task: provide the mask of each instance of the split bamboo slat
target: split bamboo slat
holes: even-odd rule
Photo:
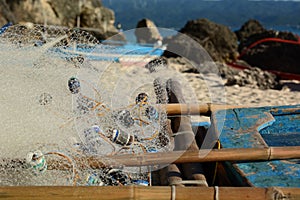
[[[300,199],[300,188],[268,188],[246,187],[186,187],[164,186],[153,186],[149,187],[141,186],[114,186],[94,187],[90,186],[84,187],[78,187],[66,186],[62,187],[58,186],[30,186],[26,187],[22,186],[10,186],[6,187],[0,187],[0,199],[13,199],[20,200],[35,199],[33,200],[41,199],[46,200],[61,199],[65,200],[72,199],[89,199],[116,200],[120,199],[141,200],[153,200],[157,199],[162,200],[186,200],[195,199],[218,200],[248,200],[253,199],[258,200],[287,199],[291,200],[296,199]]]

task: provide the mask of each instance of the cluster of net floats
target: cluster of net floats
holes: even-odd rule
[[[19,162],[20,168],[32,174],[23,176],[24,182],[29,176],[35,181],[30,181],[24,184],[43,185],[89,185],[93,186],[122,185],[129,185],[133,184],[144,185],[151,185],[151,172],[154,167],[127,167],[117,163],[112,160],[107,160],[105,156],[110,156],[122,154],[137,154],[168,151],[171,147],[170,137],[167,132],[166,124],[167,116],[166,111],[157,105],[157,97],[149,95],[147,91],[138,93],[129,105],[121,107],[112,107],[100,99],[101,92],[92,84],[87,80],[75,75],[64,81],[73,100],[73,108],[74,116],[71,118],[75,123],[77,134],[80,140],[73,143],[71,147],[55,146],[56,145],[41,146],[27,153],[25,162]],[[36,26],[29,28],[19,26],[11,28],[6,35],[2,34],[2,38],[12,41],[20,47],[24,44],[30,43],[36,48],[42,47],[50,43],[45,40],[39,40],[40,36],[47,31],[52,33],[52,37],[58,41],[54,44],[55,50],[51,49],[44,52],[44,57],[47,57],[47,53],[51,50],[51,54],[60,53],[59,57],[72,64],[76,68],[84,67],[86,61],[86,57],[79,55],[72,55],[61,52],[75,44],[78,47],[82,41],[91,41],[95,45],[94,39],[86,33],[82,33],[77,30],[72,31],[68,30],[61,30],[57,28],[47,28],[43,26]],[[39,103],[41,107],[50,105],[53,99],[50,93],[45,92],[40,95]],[[87,159],[92,156],[98,156],[100,162],[105,163],[105,167],[93,168],[89,163]],[[93,95],[88,95],[83,89],[88,86],[93,91]],[[50,113],[52,109],[47,109]]]
[[[169,150],[169,137],[161,130],[166,119],[166,112],[160,107],[149,104],[149,96],[145,93],[139,93],[133,104],[129,105],[125,108],[121,108],[112,110],[101,102],[97,102],[89,97],[82,95],[80,91],[80,80],[75,77],[71,77],[68,81],[69,92],[73,94],[76,101],[76,110],[84,119],[91,113],[95,114],[100,117],[99,124],[90,124],[85,121],[84,124],[78,132],[81,142],[74,144],[74,149],[76,146],[76,153],[86,157],[96,155],[103,156],[121,154],[134,154],[160,152]],[[96,185],[100,186],[115,185],[128,185],[132,184],[145,185],[149,185],[151,180],[151,169],[148,168],[142,169],[142,167],[129,169],[125,167],[125,169],[121,166],[119,169],[107,167],[101,169],[93,170],[89,169],[90,173],[84,175],[83,182],[75,163],[73,156],[74,152],[70,155],[60,152],[44,152],[40,150],[35,150],[27,154],[26,162],[36,176],[46,172],[49,167],[47,159],[52,157],[50,156],[60,157],[69,163],[72,169],[72,175],[70,179],[74,185]],[[43,93],[44,100],[46,95]]]

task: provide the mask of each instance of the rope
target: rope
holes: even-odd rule
[[[180,135],[187,134],[192,134],[194,138],[195,134],[191,131],[179,131],[181,132],[173,133],[172,136],[173,137]]]
[[[176,200],[176,187],[177,186],[173,185],[171,187],[171,200]]]
[[[267,191],[266,195],[268,199],[279,200],[283,200],[287,199],[285,200],[289,199],[287,195],[284,194],[282,190],[279,189],[281,188],[274,187],[270,187],[272,188],[268,188]]]
[[[241,59],[250,49],[262,43],[267,42],[276,42],[283,43],[287,44],[300,45],[300,36],[298,41],[288,40],[277,38],[265,38],[257,41],[253,43],[241,52],[237,59]],[[300,75],[284,72],[272,70],[265,70],[278,76],[282,78],[284,78],[294,80],[300,80]],[[247,69],[249,68],[232,62],[227,64],[238,69]]]
[[[217,173],[218,163],[219,162],[216,162],[215,167],[214,173],[212,181],[212,185],[214,185]],[[217,140],[217,146],[218,144],[217,149],[219,149],[221,148],[221,144],[219,140]]]
[[[218,186],[214,186],[214,200],[219,200],[219,187]]]
[[[259,40],[255,42],[248,47],[244,50],[243,50],[238,58],[239,59],[244,55],[248,52],[247,51],[256,46],[259,44],[266,42],[276,42],[289,44],[300,45],[300,41],[298,40],[299,41],[288,40],[277,38],[266,38]]]
[[[272,148],[269,147],[267,150],[268,158],[267,160],[271,160],[272,152]]]
[[[178,181],[172,182],[172,186],[183,184],[181,185],[199,185],[208,187],[208,185],[206,181],[207,180],[181,180],[183,181]]]
[[[299,80],[300,82],[300,76],[299,74],[295,74],[284,72],[273,70],[263,70],[271,73],[272,73],[282,78],[286,79],[295,80]],[[230,66],[234,68],[244,70],[244,69],[248,69],[250,68],[242,65],[240,65],[236,63],[232,62],[230,63],[226,63]]]
[[[73,186],[76,186],[77,184],[78,173],[75,166],[74,161],[68,156],[62,153],[58,152],[46,152],[48,153],[44,154],[45,156],[50,155],[56,155],[61,157],[67,160],[72,166],[72,172]]]

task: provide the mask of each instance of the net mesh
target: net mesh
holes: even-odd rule
[[[141,154],[151,152],[162,152],[172,150],[172,145],[167,126],[167,112],[156,104],[167,102],[167,92],[164,88],[167,80],[171,78],[181,81],[186,86],[185,79],[177,73],[167,68],[165,62],[151,62],[151,71],[147,68],[123,68],[113,61],[98,61],[94,59],[95,55],[109,56],[116,53],[124,52],[108,45],[99,44],[96,38],[83,31],[54,26],[31,25],[31,26],[16,25],[10,27],[0,35],[2,62],[0,70],[1,78],[0,106],[1,116],[1,138],[2,144],[0,148],[0,185],[114,185],[145,184],[149,179],[149,167],[127,167],[108,159],[104,156],[120,154]],[[92,156],[97,156],[99,160],[99,166],[104,163],[106,167],[92,168],[87,158]],[[128,55],[124,53],[120,57]]]

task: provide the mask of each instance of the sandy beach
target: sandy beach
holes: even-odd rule
[[[290,105],[299,104],[300,94],[300,82],[295,80],[280,80],[284,87],[280,90],[270,89],[264,90],[247,86],[242,87],[238,85],[230,86],[226,86],[225,84],[227,80],[225,79],[220,80],[220,79],[216,74],[214,79],[208,79],[214,82],[215,80],[215,85],[219,85],[225,93],[224,95],[225,97],[224,103],[231,105],[243,105],[251,107],[264,106],[271,106]],[[203,77],[207,76],[207,74],[191,73],[183,73],[190,83],[195,90],[198,98],[198,103],[208,103],[211,101],[210,97],[210,93],[207,88],[207,84],[203,81]],[[177,71],[185,71],[188,67],[184,64],[179,64],[171,59],[169,62],[170,67]]]

